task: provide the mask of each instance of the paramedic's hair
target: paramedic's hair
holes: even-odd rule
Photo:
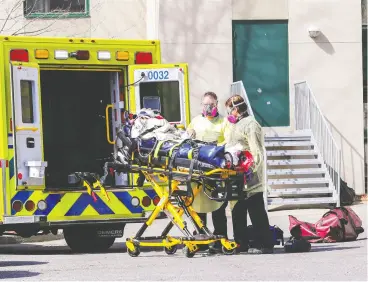
[[[235,95],[231,97],[226,101],[225,106],[230,108],[233,107],[233,103],[235,105],[244,102],[244,99],[239,95]],[[238,106],[234,106],[239,109],[238,110],[239,114],[243,114],[247,113],[247,104],[245,103],[242,104]]]
[[[213,92],[207,92],[203,95],[203,99],[204,97],[208,97],[208,96],[212,98],[217,101],[218,101],[217,95]]]

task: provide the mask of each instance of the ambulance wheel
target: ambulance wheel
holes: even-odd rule
[[[139,256],[140,252],[140,250],[139,246],[135,246],[135,247],[134,251],[131,251],[128,247],[127,250],[128,253],[131,257],[135,257]]]
[[[195,254],[195,252],[191,252],[188,247],[184,247],[183,251],[186,257],[189,258],[193,258]]]
[[[227,255],[231,255],[235,254],[236,250],[236,248],[230,250],[229,251],[226,247],[222,246],[222,250],[223,254]]]
[[[177,250],[177,246],[175,245],[171,247],[164,247],[164,252],[165,250],[166,254],[171,255],[175,254]]]
[[[93,232],[92,230],[85,230],[78,228],[65,228],[64,231],[64,238],[66,242],[69,247],[73,252],[82,253],[86,253],[103,252],[108,250],[115,242],[115,238],[113,237],[102,238],[97,236],[97,232]]]

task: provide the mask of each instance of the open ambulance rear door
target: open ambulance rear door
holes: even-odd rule
[[[143,108],[149,108],[159,111],[165,119],[181,128],[186,128],[190,122],[189,84],[188,77],[188,64],[148,64],[146,65],[134,65],[128,67],[129,74],[128,78],[129,92],[128,91],[129,98],[126,100],[130,103],[127,107],[131,113],[136,113]],[[137,175],[129,178],[136,184]],[[158,179],[155,180],[159,183],[166,184]],[[149,182],[143,186],[150,187]]]
[[[128,78],[129,88],[129,99],[127,99],[131,104],[127,105],[130,112],[136,113],[143,108],[149,108],[160,111],[163,116],[172,124],[181,125],[185,127],[189,124],[190,118],[189,92],[188,73],[188,64],[148,64],[146,65],[137,65],[129,66],[129,74]]]
[[[12,95],[14,132],[15,160],[15,174],[17,177],[17,188],[26,187],[36,189],[41,189],[45,188],[44,170],[47,165],[43,158],[42,114],[41,107],[41,103],[39,71],[39,66],[36,64],[22,62],[22,64],[15,63],[11,64],[12,78]]]

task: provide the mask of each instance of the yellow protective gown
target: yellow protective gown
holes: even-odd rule
[[[197,139],[206,142],[213,142],[222,143],[224,140],[224,135],[225,129],[227,122],[223,116],[219,115],[213,119],[209,119],[201,115],[196,116],[188,126],[187,129],[193,129],[195,132],[195,139]]]
[[[226,127],[225,134],[225,150],[230,153],[235,152],[248,150],[253,156],[254,160],[253,173],[258,176],[259,182],[254,184],[250,187],[245,187],[249,194],[247,195],[251,196],[258,192],[263,192],[265,184],[264,181],[265,168],[264,167],[264,136],[262,128],[252,115],[242,119],[235,124],[230,124]],[[237,201],[231,201],[230,205],[232,209]]]
[[[226,127],[228,123],[226,119],[225,120],[223,116],[219,115],[213,119],[209,119],[201,115],[199,115],[192,120],[187,129],[191,129],[195,131],[195,139],[200,140],[206,142],[212,142],[223,143],[225,139],[224,135]],[[192,205],[196,212],[203,213],[213,212],[214,211],[221,207],[222,203],[210,200],[204,193],[202,190],[196,197]]]

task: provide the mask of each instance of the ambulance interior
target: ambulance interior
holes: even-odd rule
[[[48,163],[45,173],[46,179],[46,188],[68,188],[68,174],[82,171],[95,172],[101,175],[105,157],[109,157],[113,151],[113,146],[107,142],[106,131],[105,109],[107,105],[111,103],[111,91],[110,86],[111,72],[95,71],[65,71],[41,70],[42,120],[43,126],[44,158]]]
[[[74,172],[93,172],[103,176],[103,165],[114,149],[112,145],[108,143],[106,133],[106,119],[105,115],[106,106],[111,103],[112,79],[117,79],[117,74],[112,72],[98,71],[41,70],[41,88],[44,158],[48,163],[45,173],[46,188],[51,189],[77,188],[68,183],[68,175]],[[182,118],[179,81],[156,81],[140,83],[140,108],[149,107],[157,107],[168,121],[178,123]],[[112,130],[112,113],[110,109],[109,113],[110,139],[113,139]],[[111,178],[108,185],[114,185]]]

